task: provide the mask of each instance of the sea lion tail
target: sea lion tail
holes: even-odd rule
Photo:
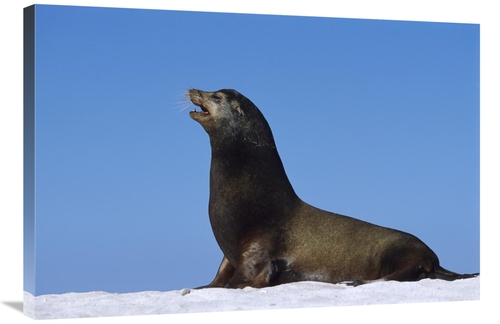
[[[434,271],[435,279],[440,279],[444,280],[451,281],[459,279],[464,279],[477,277],[480,273],[466,274],[459,274],[448,270],[443,268],[440,266],[435,266]]]

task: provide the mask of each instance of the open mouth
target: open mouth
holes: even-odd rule
[[[190,110],[189,116],[193,119],[200,122],[203,121],[208,120],[211,116],[209,110],[202,105],[196,105],[195,103],[195,107],[191,112]],[[198,106],[201,110],[201,111],[197,109]]]
[[[199,122],[209,120],[211,116],[210,110],[213,108],[208,109],[204,104],[203,94],[200,90],[192,89],[188,91],[188,96],[194,106],[193,110],[189,112],[189,116],[193,119]],[[200,111],[199,109],[198,111],[198,107],[202,110]]]
[[[197,113],[205,115],[209,115],[210,114],[209,112],[204,106],[200,105],[197,107],[200,107],[201,111],[198,111],[196,107],[195,105],[195,108],[190,112],[193,113]]]

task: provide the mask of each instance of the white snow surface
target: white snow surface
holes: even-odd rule
[[[332,284],[317,282],[300,282],[259,289],[249,287],[242,289],[209,288],[205,289],[185,289],[165,292],[151,291],[118,294],[98,291],[94,292],[41,295],[36,297],[24,291],[24,314],[32,318],[39,319],[74,318],[159,314],[213,312],[244,310],[273,309],[307,308],[316,307],[362,305],[411,303],[479,300],[480,288],[479,277],[469,279],[450,281],[425,279],[417,282],[399,282],[395,281],[377,282],[354,287],[343,284]]]

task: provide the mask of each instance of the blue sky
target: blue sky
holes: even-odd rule
[[[263,112],[271,126],[286,171],[299,197],[314,206],[411,233],[424,240],[438,255],[444,267],[457,272],[478,272],[479,268],[479,25],[184,12],[174,11],[38,6],[36,13],[36,275],[35,295],[96,290],[119,292],[178,289],[206,284],[213,279],[222,255],[214,239],[207,215],[210,154],[208,137],[200,125],[189,118],[185,91],[192,87],[207,90],[234,88],[250,98]]]

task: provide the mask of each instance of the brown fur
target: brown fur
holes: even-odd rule
[[[220,90],[216,92],[206,92],[193,89],[189,91],[190,100],[203,111],[190,111],[190,116],[201,124],[209,135],[212,151],[210,183],[209,217],[215,237],[224,255],[216,277],[207,287],[219,287],[242,288],[246,286],[263,287],[292,282],[310,280],[334,283],[345,282],[356,285],[376,280],[388,280],[411,281],[426,278],[437,278],[451,280],[478,275],[460,275],[441,268],[436,254],[420,240],[411,234],[375,225],[349,217],[321,210],[305,203],[296,195],[287,177],[277,151],[270,127],[258,108],[249,100],[235,90]]]

